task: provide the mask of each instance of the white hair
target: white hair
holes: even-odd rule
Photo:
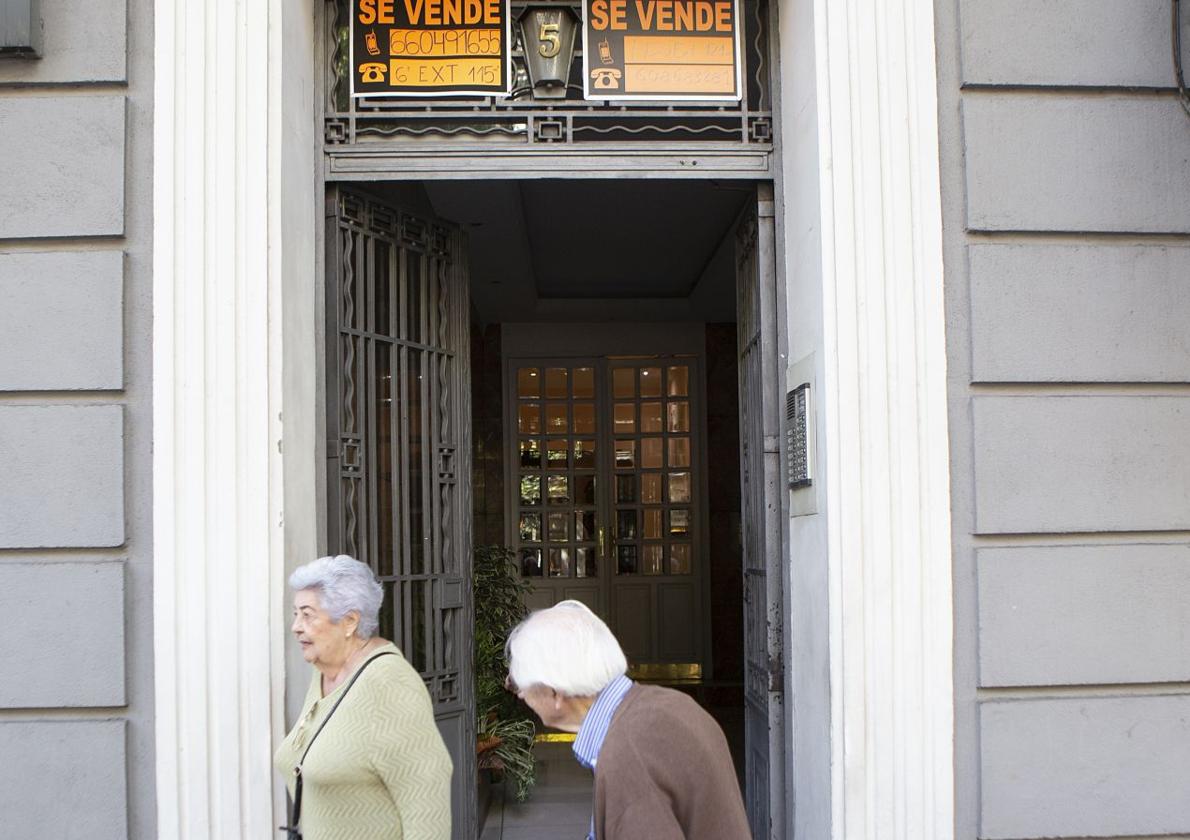
[[[315,590],[319,592],[320,604],[336,624],[352,611],[359,613],[358,635],[365,640],[375,635],[379,627],[378,614],[383,598],[383,588],[376,580],[371,569],[365,564],[347,555],[321,557],[302,566],[293,572],[288,581],[294,591]]]
[[[510,633],[506,649],[511,680],[522,689],[538,685],[547,686],[564,695],[575,697],[595,696],[613,680],[628,671],[626,659],[618,642],[606,624],[583,603],[567,599],[550,608],[533,612]]]

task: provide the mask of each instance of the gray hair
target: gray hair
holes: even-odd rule
[[[289,578],[289,586],[295,591],[310,589],[319,591],[321,607],[328,612],[333,622],[337,623],[352,611],[359,613],[358,635],[366,640],[375,635],[379,626],[378,615],[383,599],[383,589],[367,565],[347,555],[321,557],[298,568]]]
[[[618,641],[604,622],[580,601],[565,600],[550,608],[534,612],[510,633],[506,647],[510,675],[513,682],[522,688],[545,685],[567,696],[580,697],[595,696],[612,681],[626,672],[627,662]]]

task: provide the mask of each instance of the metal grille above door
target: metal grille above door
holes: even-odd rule
[[[475,749],[472,659],[469,330],[468,278],[461,230],[438,220],[411,214],[364,196],[333,187],[328,190],[327,293],[328,546],[331,551],[349,554],[369,563],[386,590],[380,632],[394,641],[422,676],[429,690],[437,722],[453,758],[453,838],[475,837]]]

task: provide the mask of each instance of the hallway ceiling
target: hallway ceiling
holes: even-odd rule
[[[446,181],[425,183],[426,194],[437,216],[462,224],[469,233],[473,305],[482,321],[734,321],[733,223],[752,191],[747,184],[704,181],[539,180],[535,181]]]

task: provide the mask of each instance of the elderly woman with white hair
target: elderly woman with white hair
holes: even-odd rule
[[[619,644],[605,623],[579,601],[564,601],[551,608],[534,612],[511,632],[506,648],[509,662],[508,688],[522,698],[546,725],[577,734],[573,749],[578,762],[594,772],[594,803],[589,840],[679,840],[750,840],[751,835],[725,735],[711,716],[686,694],[664,687],[636,684],[626,676],[627,663]]]
[[[297,569],[288,580],[294,592],[292,629],[306,661],[315,669],[298,722],[275,754],[275,765],[286,781],[293,802],[288,836],[308,840],[435,840],[450,837],[450,782],[452,763],[434,721],[430,698],[419,675],[392,642],[378,637],[378,615],[384,593],[368,566],[348,556],[322,557]]]

